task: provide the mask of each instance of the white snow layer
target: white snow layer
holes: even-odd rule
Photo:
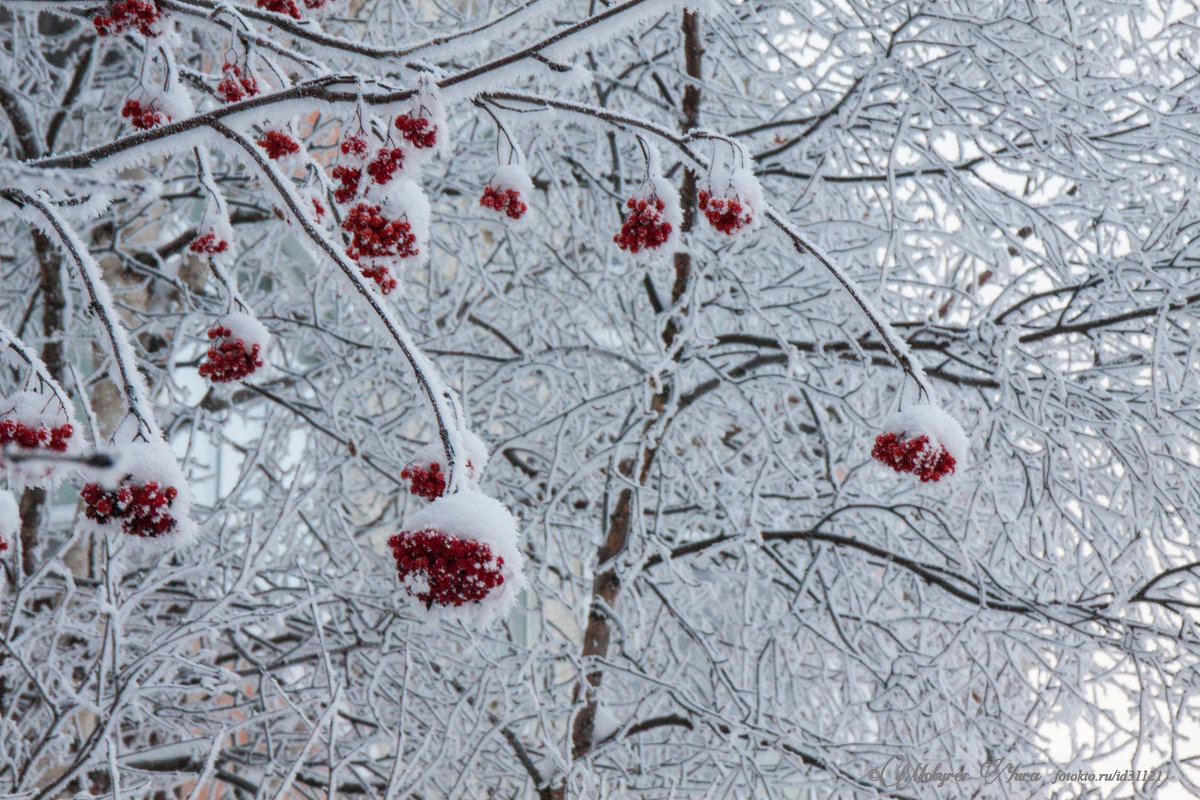
[[[926,404],[916,404],[888,416],[884,421],[883,426],[885,430],[912,437],[927,436],[932,444],[944,446],[960,467],[966,466],[969,455],[969,440],[961,425],[951,416],[937,406]]]
[[[465,461],[470,463],[470,468],[467,472],[465,485],[470,488],[477,489],[481,477],[487,465],[490,455],[488,449],[481,439],[470,430],[463,429],[459,430],[459,440],[464,450]],[[408,464],[423,467],[434,463],[438,464],[443,474],[449,473],[443,445],[439,437],[416,450]]]

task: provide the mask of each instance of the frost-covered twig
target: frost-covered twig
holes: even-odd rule
[[[15,352],[18,357],[27,364],[38,378],[50,391],[64,409],[69,411],[72,405],[68,395],[52,374],[39,355],[6,327],[0,322],[0,346],[5,347]]]

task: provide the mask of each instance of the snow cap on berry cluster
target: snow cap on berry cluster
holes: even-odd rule
[[[12,493],[6,490],[0,490],[0,552],[7,550],[19,535],[20,525],[19,507],[16,499]]]
[[[79,520],[85,530],[108,534],[123,534],[145,547],[165,549],[189,544],[195,540],[197,529],[191,515],[192,496],[185,476],[169,446],[161,440],[149,442],[139,440],[116,446],[120,470],[113,474],[96,476],[96,481],[84,485],[81,493],[85,501],[84,515]],[[158,493],[171,492],[171,499],[160,509],[156,518],[160,519],[167,515],[172,523],[166,531],[149,535],[138,533],[136,514],[130,514],[134,509],[118,506],[104,508],[107,512],[102,519],[97,519],[94,506],[88,502],[88,497],[98,495],[111,500],[113,494],[123,489],[144,489],[151,483],[156,484]]]
[[[615,241],[637,259],[659,252],[672,253],[677,249],[682,218],[682,211],[677,190],[672,183],[662,175],[661,158],[656,147],[649,143],[645,145],[647,157],[647,177],[627,202],[628,215]],[[645,242],[636,229],[645,224],[653,224],[657,235],[665,234],[659,241]],[[662,208],[658,210],[656,201],[661,202]]]
[[[210,197],[197,227],[197,236],[188,247],[194,253],[211,255],[228,252],[231,248],[234,240],[233,229],[222,200]]]
[[[914,404],[903,410],[895,412],[886,417],[883,424],[884,430],[905,435],[908,439],[926,435],[933,446],[943,446],[960,466],[965,466],[969,458],[969,440],[962,427],[955,419],[936,405],[928,404]]]
[[[533,184],[524,164],[519,161],[499,167],[485,188],[481,205],[509,218],[515,220],[521,219],[527,210],[533,190]]]
[[[247,312],[231,312],[220,319],[208,333],[213,345],[207,353],[199,371],[201,375],[216,383],[226,383],[239,380],[255,372],[260,368],[271,341],[271,334],[255,317]]]
[[[416,92],[408,110],[400,114],[397,121],[406,116],[417,121],[425,119],[425,123],[414,139],[405,138],[406,154],[418,163],[426,161],[437,155],[444,155],[448,153],[448,127],[444,105],[434,76],[427,74],[418,76]],[[432,147],[415,145],[432,141]]]
[[[260,346],[260,352],[265,354],[272,341],[271,335],[267,328],[252,315],[241,311],[227,313],[220,321],[220,324],[231,331],[231,337],[235,339],[241,338],[247,347],[251,347],[256,344]]]
[[[460,539],[485,544],[503,563],[499,568],[503,581],[479,601],[453,606],[414,604],[416,612],[431,619],[445,618],[482,625],[507,615],[514,605],[521,589],[526,585],[517,524],[510,511],[498,501],[476,490],[466,489],[437,499],[408,518],[403,527],[403,532],[417,532],[431,529]],[[406,591],[412,596],[428,590],[424,576],[409,573],[404,580]]]
[[[292,124],[279,125],[269,124],[264,127],[262,136],[258,138],[257,143],[265,152],[269,158],[276,161],[281,169],[288,170],[303,166],[307,159],[307,155],[303,146],[298,137],[294,135]]]
[[[79,426],[73,422],[73,409],[68,399],[32,390],[24,390],[0,400],[0,449],[10,448],[21,453],[45,452],[49,455],[73,455],[82,452],[84,443]],[[11,489],[31,486],[50,487],[77,474],[74,468],[50,460],[40,461],[9,462],[0,457],[0,474],[5,476]]]

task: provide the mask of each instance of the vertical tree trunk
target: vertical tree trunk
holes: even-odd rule
[[[581,653],[584,659],[596,663],[607,655],[611,638],[610,612],[615,606],[620,587],[620,579],[616,571],[616,559],[627,547],[631,531],[634,501],[632,488],[621,489],[609,520],[606,535],[596,554],[597,573],[593,581],[591,602]],[[690,79],[684,89],[682,101],[683,120],[681,127],[685,132],[698,126],[701,95],[699,85],[702,52],[698,16],[693,11],[684,11],[682,24],[686,74]],[[583,702],[572,723],[572,759],[584,758],[594,746],[595,719],[603,670],[596,668],[588,672],[576,689],[576,703]],[[670,316],[665,325],[662,336],[667,349],[672,346],[680,331],[679,322],[683,310],[680,306],[686,295],[692,272],[691,254],[682,250],[674,255],[674,279],[672,287]],[[681,233],[691,231],[696,216],[697,176],[689,169],[685,169],[680,191],[680,200],[683,212]],[[640,465],[628,458],[620,463],[619,470],[625,479],[634,478],[639,486],[646,484],[657,450],[652,447],[645,450]],[[652,400],[653,418],[646,423],[646,431],[661,422],[674,389],[673,382],[667,380]],[[551,796],[557,800],[566,800],[565,780],[555,787]]]

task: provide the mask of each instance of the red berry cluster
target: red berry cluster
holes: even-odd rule
[[[700,190],[698,204],[711,225],[719,231],[727,235],[732,235],[742,228],[750,225],[753,221],[752,209],[748,206],[743,204],[738,197],[714,197],[708,191]]]
[[[258,8],[269,11],[290,16],[297,20],[302,19],[302,15],[295,0],[257,0],[257,4]]]
[[[367,157],[368,149],[368,144],[366,139],[362,133],[349,136],[340,143],[340,150],[343,155],[352,156],[364,159]]]
[[[484,188],[480,203],[483,206],[504,214],[513,219],[520,219],[527,210],[527,204],[521,199],[519,191],[513,189],[501,190],[489,185]]]
[[[199,236],[190,243],[189,248],[193,253],[202,254],[213,254],[225,252],[229,249],[230,243],[226,240],[222,238],[218,238],[215,232],[209,231]]]
[[[300,144],[287,134],[277,130],[272,129],[267,131],[262,139],[258,140],[257,144],[265,150],[269,158],[276,160],[285,156],[300,152]]]
[[[339,181],[341,185],[333,191],[335,199],[338,203],[346,204],[357,195],[359,183],[361,176],[361,169],[342,165],[338,165],[333,168],[331,174],[334,179]]]
[[[8,543],[6,539],[2,536],[0,536],[0,553],[5,552],[8,548]]]
[[[316,9],[324,7],[327,1],[328,0],[304,0],[304,4],[306,8],[310,9]]]
[[[426,149],[434,147],[437,142],[438,127],[425,117],[408,112],[397,117],[394,124],[402,137],[418,149]]]
[[[397,278],[393,277],[388,267],[380,264],[381,265],[365,266],[360,267],[361,274],[365,277],[375,281],[379,288],[382,294],[387,295],[397,287],[398,283]]]
[[[248,70],[244,75],[237,63],[226,63],[222,66],[223,76],[216,89],[218,96],[226,103],[232,103],[257,95],[259,91],[256,80]]]
[[[614,241],[619,245],[620,249],[635,253],[643,249],[655,249],[666,243],[672,231],[672,224],[663,219],[664,201],[656,195],[650,199],[631,197],[626,204],[630,212],[625,219],[619,233],[614,236]]]
[[[379,149],[377,156],[367,165],[366,170],[376,183],[382,185],[387,184],[392,178],[395,172],[403,167],[404,153],[402,149],[384,147]]]
[[[173,487],[162,488],[158,482],[152,480],[139,484],[126,480],[117,490],[106,490],[96,483],[88,483],[81,489],[81,496],[85,504],[84,512],[86,517],[102,525],[115,520],[121,520],[123,533],[152,538],[171,532],[175,528],[176,520],[169,514],[169,508],[178,495],[177,490]]]
[[[923,435],[911,438],[891,432],[878,435],[872,451],[872,457],[899,472],[906,472],[914,474],[923,482],[936,481],[954,471],[956,462],[944,446],[932,447],[927,436]]]
[[[381,206],[360,202],[351,209],[343,223],[343,229],[352,234],[352,242],[346,253],[356,261],[375,258],[406,258],[418,255],[419,251],[416,245],[416,237],[407,221],[390,219],[382,215]]]
[[[502,557],[496,556],[488,544],[468,539],[462,539],[433,528],[428,528],[416,531],[402,531],[389,539],[399,576],[409,594],[415,596],[429,608],[433,605],[459,607],[469,602],[478,602],[486,598],[490,591],[504,582]],[[414,592],[406,583],[410,575],[427,584],[424,590]]]
[[[440,464],[435,462],[427,465],[410,464],[405,466],[400,473],[401,479],[411,481],[410,492],[414,495],[433,500],[443,495],[446,488],[446,482],[445,475],[441,470]]]
[[[260,345],[256,343],[248,348],[242,338],[232,338],[232,331],[227,327],[218,325],[208,330],[209,340],[221,340],[206,352],[206,359],[199,367],[199,374],[215,383],[223,383],[242,380],[264,364],[260,356]]]
[[[67,451],[69,440],[75,431],[69,422],[57,427],[50,427],[39,425],[35,427],[10,419],[0,420],[0,447],[14,445],[27,449],[46,449],[57,452]]]
[[[162,12],[152,0],[119,0],[110,6],[107,13],[100,13],[92,19],[98,35],[102,37],[121,34],[131,29],[135,29],[145,37],[155,37],[162,33],[161,22],[164,16]]]
[[[148,102],[144,107],[138,99],[127,99],[121,111],[121,116],[129,119],[130,123],[137,129],[150,129],[170,119],[155,107],[154,102]]]

